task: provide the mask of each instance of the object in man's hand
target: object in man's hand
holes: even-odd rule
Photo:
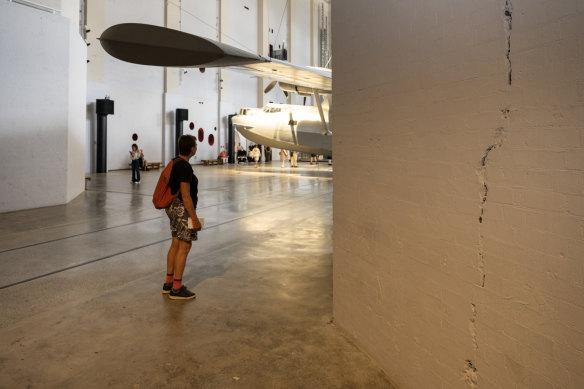
[[[193,222],[191,217],[188,217],[188,227],[189,229],[193,229]],[[201,230],[204,226],[205,218],[199,218],[199,221],[201,225]]]

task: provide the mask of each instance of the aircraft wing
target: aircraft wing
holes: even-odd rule
[[[234,47],[226,44],[176,30],[153,25],[134,23],[126,23],[112,26],[105,30],[99,39],[104,50],[114,57],[127,62],[145,65],[173,67],[237,67],[262,77],[266,77],[277,81],[314,89],[324,93],[332,91],[332,75],[331,70],[294,65],[288,62],[263,57]]]
[[[261,62],[243,65],[242,68],[246,71],[250,72],[258,76],[272,79],[281,82],[319,90],[323,92],[332,92],[332,72],[327,69],[308,67],[295,65],[285,61],[270,59],[269,62]]]

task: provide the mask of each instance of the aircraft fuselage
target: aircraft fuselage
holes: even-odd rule
[[[332,155],[332,135],[323,135],[323,125],[317,107],[277,104],[270,103],[263,108],[242,108],[239,115],[233,117],[232,122],[236,129],[246,138],[256,143],[282,149],[318,154],[328,156]],[[328,109],[325,109],[325,118],[328,118]]]

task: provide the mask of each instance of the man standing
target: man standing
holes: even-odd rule
[[[197,232],[202,228],[196,213],[196,209],[198,198],[198,180],[194,173],[189,161],[195,154],[197,149],[195,137],[188,135],[183,135],[178,140],[179,156],[173,160],[173,164],[169,180],[169,184],[172,194],[178,194],[166,211],[169,218],[172,237],[172,242],[167,257],[167,271],[166,280],[163,286],[163,294],[169,294],[169,299],[193,299],[197,296],[181,283],[187,257],[192,245],[192,241],[197,239]],[[189,218],[193,225],[189,229]]]

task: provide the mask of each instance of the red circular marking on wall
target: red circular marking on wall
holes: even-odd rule
[[[208,141],[210,146],[213,146],[214,142],[214,138],[213,134],[210,134],[208,137]]]
[[[198,133],[198,138],[199,142],[203,142],[204,140],[204,132],[203,128],[199,128]]]
[[[192,122],[190,122],[189,127],[191,130],[194,130],[194,123]]]
[[[133,141],[137,141],[138,140],[138,136],[135,132],[132,136]]]
[[[205,73],[205,70],[207,70],[203,67],[199,68],[199,69],[201,73]]]
[[[215,132],[217,129],[217,127],[214,127]]]

